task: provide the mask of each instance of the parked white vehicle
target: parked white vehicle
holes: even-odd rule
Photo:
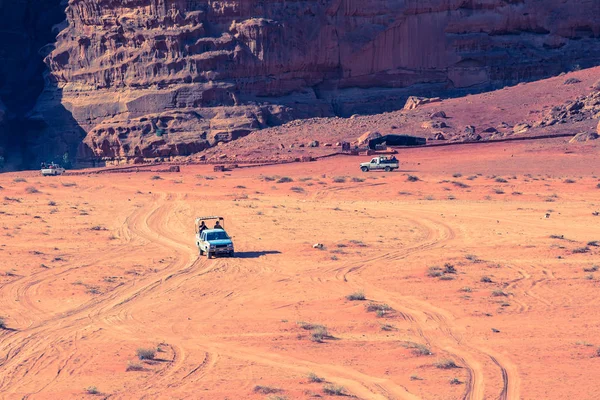
[[[42,176],[53,176],[62,175],[65,171],[65,169],[56,164],[52,163],[42,168],[41,167],[41,172]]]

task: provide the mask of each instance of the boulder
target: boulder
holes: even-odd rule
[[[444,140],[446,139],[444,135],[442,134],[444,133],[438,132],[434,134],[433,139],[436,140]]]
[[[476,130],[475,126],[469,125],[467,125],[464,130],[464,131],[467,135],[471,135],[475,133],[476,131]]]
[[[427,129],[436,129],[447,128],[448,126],[445,122],[441,121],[425,121],[421,126],[422,128]]]
[[[318,142],[320,141],[314,140],[309,143],[308,142],[308,147],[315,148],[315,147],[319,147],[320,143]]]
[[[528,123],[522,123],[515,125],[513,129],[513,133],[518,134],[527,132],[531,127]]]
[[[436,102],[440,102],[441,100],[439,97],[431,98],[412,96],[410,96],[407,100],[403,108],[404,111],[413,110],[422,105]]]
[[[598,133],[594,132],[581,132],[574,136],[569,142],[570,143],[585,142],[598,139],[600,136]]]
[[[496,128],[493,127],[489,127],[485,129],[484,128],[483,132],[488,133],[494,133],[498,132]]]
[[[447,116],[445,112],[443,111],[439,111],[432,113],[430,116],[430,118],[447,118]]]
[[[366,132],[357,139],[353,144],[354,145],[361,147],[361,146],[368,145],[369,141],[375,139],[382,137],[381,133],[377,132],[373,132],[367,131],[369,132]]]

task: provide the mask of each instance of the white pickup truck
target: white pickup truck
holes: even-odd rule
[[[65,169],[55,164],[50,164],[46,166],[42,168],[41,167],[41,172],[42,176],[53,176],[62,175],[65,171]]]
[[[360,164],[360,168],[363,172],[367,172],[373,170],[383,170],[389,172],[399,168],[399,162],[393,155],[392,157],[378,156],[379,157],[374,157],[371,161]]]

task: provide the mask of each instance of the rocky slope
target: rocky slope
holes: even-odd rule
[[[67,9],[67,27],[58,35],[56,47],[46,60],[51,72],[32,119],[45,127],[39,146],[41,153],[56,154],[77,149],[79,159],[151,157],[189,154],[220,142],[234,139],[254,130],[299,118],[372,113],[402,108],[408,95],[458,95],[545,77],[570,69],[600,64],[600,3],[594,0],[553,1],[529,0],[398,0],[392,1],[310,0],[292,2],[169,0],[70,0]]]

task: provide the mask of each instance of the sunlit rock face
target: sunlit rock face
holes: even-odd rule
[[[600,64],[600,2],[593,0],[554,1],[526,0],[315,0],[298,1],[102,0],[70,0],[66,9],[67,21],[46,61],[50,71],[33,115],[46,124],[39,145],[47,152],[71,151],[76,144],[79,159],[187,155],[223,141],[233,140],[257,129],[298,118],[378,112],[402,108],[408,95],[452,95],[488,89],[549,76],[570,69]]]

